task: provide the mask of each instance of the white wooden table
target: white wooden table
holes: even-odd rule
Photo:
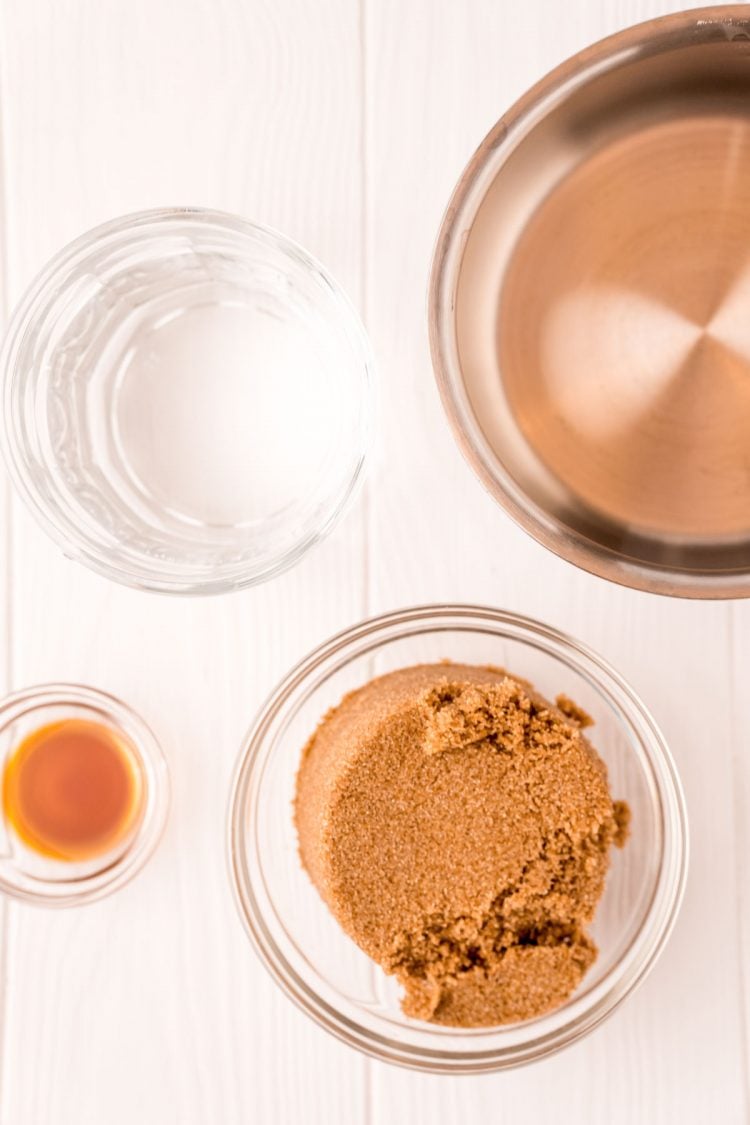
[[[0,0],[3,290],[8,308],[47,257],[75,234],[111,216],[160,204],[187,203],[221,207],[278,227],[318,254],[353,296],[371,334],[383,385],[379,437],[365,495],[330,539],[292,572],[259,589],[218,599],[172,600],[118,588],[65,561],[7,491],[4,504],[2,680],[8,689],[50,679],[78,679],[123,695],[152,723],[170,759],[174,783],[173,815],[159,852],[133,884],[100,904],[63,912],[3,905],[0,1125],[372,1125],[541,1122],[550,1119],[587,1125],[738,1124],[750,1120],[748,1025],[750,1014],[750,713],[750,604],[689,604],[619,589],[571,568],[526,538],[483,492],[453,445],[433,387],[425,330],[425,289],[432,244],[448,194],[472,149],[511,101],[554,64],[607,32],[680,6],[668,0],[59,0]],[[432,600],[476,600],[537,616],[582,638],[612,660],[650,704],[671,744],[685,783],[691,819],[692,867],[684,909],[666,953],[644,986],[595,1034],[559,1056],[521,1071],[477,1079],[424,1077],[370,1062],[324,1035],[277,991],[250,949],[235,913],[225,871],[224,834],[229,778],[241,737],[261,699],[289,664],[334,631],[374,612]]]

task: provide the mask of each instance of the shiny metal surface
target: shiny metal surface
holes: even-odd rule
[[[508,112],[480,147],[455,192],[438,240],[429,295],[431,344],[440,390],[460,444],[489,490],[523,527],[558,554],[602,576],[643,589],[698,598],[750,595],[750,9],[744,5],[686,12],[640,25],[599,43],[551,73]]]

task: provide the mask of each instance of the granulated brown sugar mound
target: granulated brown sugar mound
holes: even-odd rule
[[[500,669],[444,663],[406,668],[374,680],[348,696],[324,718],[305,749],[298,774],[295,813],[302,861],[328,907],[358,945],[404,985],[403,1009],[407,1015],[453,1026],[483,1026],[525,1020],[561,1005],[572,992],[596,957],[596,947],[586,932],[604,888],[610,845],[625,842],[629,810],[610,798],[605,766],[581,731],[590,718],[563,696],[555,706]]]

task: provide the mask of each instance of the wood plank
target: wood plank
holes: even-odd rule
[[[735,851],[732,746],[748,745],[748,721],[738,681],[734,725],[727,714],[727,684],[732,670],[727,606],[678,602],[616,588],[558,561],[526,537],[497,509],[464,465],[450,437],[432,384],[423,308],[428,266],[442,211],[467,158],[489,128],[518,94],[560,60],[602,35],[643,18],[678,8],[679,4],[573,0],[562,9],[551,0],[531,5],[379,2],[367,8],[369,263],[369,319],[384,378],[381,468],[373,494],[373,605],[377,609],[428,601],[469,600],[502,606],[541,618],[591,643],[628,677],[657,716],[674,751],[687,791],[694,848],[689,890],[675,934],[653,975],[601,1030],[564,1054],[529,1069],[476,1081],[437,1079],[373,1068],[373,1123],[490,1120],[497,1123],[553,1119],[615,1125],[647,1120],[650,1125],[709,1120],[720,1104],[722,1120],[740,1123],[747,1113],[742,1051],[742,1009],[737,984],[741,952],[736,906],[738,875],[748,852]]]
[[[729,749],[732,763],[734,792],[733,818],[735,867],[737,882],[736,906],[739,937],[739,948],[735,967],[735,986],[743,1001],[743,1018],[740,1030],[744,1066],[743,1071],[747,1105],[750,1106],[750,968],[748,964],[748,951],[750,947],[750,867],[747,858],[750,853],[750,825],[747,818],[750,804],[750,710],[748,703],[748,685],[750,681],[750,601],[732,603],[728,608],[729,624],[729,641],[727,658],[730,674],[728,689]]]
[[[11,485],[4,472],[0,480],[0,688],[5,695],[9,690],[11,679],[13,604],[12,550],[13,530],[11,515]],[[10,964],[8,945],[8,903],[0,894],[0,1079],[8,1043],[5,1018]],[[4,150],[0,142],[0,209],[0,230],[4,229],[6,221],[4,183],[5,177]],[[0,254],[0,313],[2,330],[7,322],[7,309],[4,259]],[[2,120],[2,93],[0,89],[0,123]]]
[[[58,912],[12,907],[1,1120],[16,1125],[133,1125],[266,1122],[344,1123],[362,1119],[365,1064],[315,1028],[274,987],[246,942],[231,901],[223,849],[229,778],[242,735],[267,689],[307,648],[362,614],[363,507],[352,513],[333,537],[292,572],[267,587],[214,600],[171,600],[120,589],[65,561],[16,503],[13,669],[15,686],[52,678],[80,679],[122,695],[152,723],[170,760],[174,785],[173,809],[165,840],[148,868],[119,895],[83,909]],[[56,8],[40,0],[7,0],[2,11],[4,122],[7,130],[9,295],[13,300],[47,256],[72,236],[109,216],[165,203],[195,203],[223,208],[278,226],[318,254],[357,300],[361,291],[360,61],[358,12],[347,0],[265,2],[94,4],[76,0]]]

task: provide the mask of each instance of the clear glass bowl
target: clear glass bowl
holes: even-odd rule
[[[49,684],[31,687],[10,695],[0,701],[0,773],[18,745],[35,730],[48,724],[71,719],[80,719],[100,724],[122,734],[134,760],[140,794],[137,819],[129,833],[111,852],[84,863],[65,862],[43,856],[26,846],[7,822],[4,815],[0,816],[0,892],[34,904],[66,907],[93,901],[113,892],[131,880],[154,852],[165,826],[169,803],[169,781],[167,765],[156,738],[145,722],[123,702],[107,693],[78,684]]]
[[[588,648],[540,623],[497,610],[467,606],[425,606],[369,620],[331,638],[290,671],[261,710],[243,746],[235,776],[228,827],[231,876],[241,917],[258,954],[282,989],[314,1020],[341,1040],[377,1058],[426,1071],[474,1073],[502,1069],[539,1059],[580,1038],[608,1016],[645,976],[663,947],[678,911],[686,877],[687,829],[684,800],[671,755],[647,710],[619,675]],[[548,698],[565,692],[596,719],[591,738],[608,767],[613,795],[630,802],[633,832],[624,850],[616,851],[592,932],[601,952],[577,992],[557,1011],[518,1025],[460,1031],[408,1019],[400,1012],[398,986],[364,955],[338,926],[301,867],[292,817],[292,798],[301,751],[322,716],[348,692],[378,674],[420,662],[445,660],[499,665],[530,681]]]
[[[120,583],[166,592],[209,593],[249,586],[283,571],[329,531],[344,510],[360,480],[371,427],[373,368],[367,337],[348,299],[319,263],[283,236],[231,215],[196,209],[171,209],[126,216],[94,229],[60,252],[37,277],[14,314],[3,353],[5,456],[16,485],[35,515],[67,554]]]
[[[543,78],[506,111],[471,158],[447,207],[435,248],[429,291],[429,337],[438,387],[458,445],[487,490],[521,527],[557,555],[604,578],[648,591],[699,599],[750,596],[750,486],[746,467],[750,409],[746,339],[747,229],[746,184],[750,153],[750,10],[745,3],[674,13],[624,30],[582,51]]]

